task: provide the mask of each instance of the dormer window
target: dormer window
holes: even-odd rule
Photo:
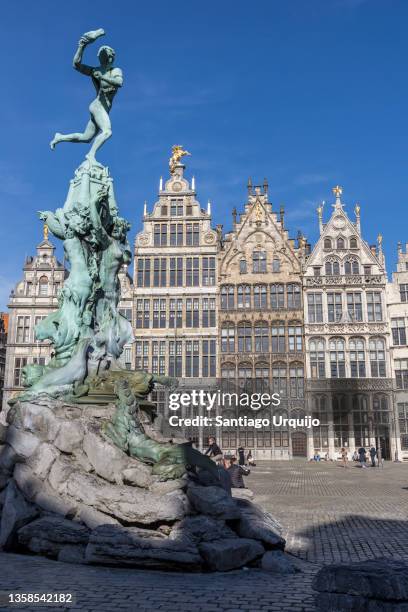
[[[264,251],[253,251],[253,273],[265,273],[266,271],[266,252]]]
[[[324,249],[329,250],[332,248],[332,242],[330,238],[326,238],[324,241]]]
[[[39,295],[42,296],[47,296],[48,294],[48,279],[46,276],[42,276],[39,280]]]
[[[345,247],[345,242],[343,238],[339,237],[337,240],[337,249],[344,249]]]
[[[357,243],[357,239],[353,237],[351,238],[350,239],[350,249],[357,249],[358,247]]]

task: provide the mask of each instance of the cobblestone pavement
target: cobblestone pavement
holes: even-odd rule
[[[346,470],[337,464],[311,464],[300,461],[263,463],[254,468],[246,483],[256,492],[256,501],[272,512],[284,528],[288,551],[301,572],[290,576],[275,575],[252,569],[219,574],[188,574],[71,565],[31,556],[0,554],[0,598],[6,592],[42,593],[47,592],[72,592],[76,603],[70,607],[43,607],[25,606],[19,608],[26,611],[42,610],[123,611],[151,612],[155,610],[183,612],[249,612],[268,611],[297,612],[314,610],[314,596],[311,586],[312,577],[321,565],[341,560],[345,562],[385,555],[408,560],[408,465],[386,464],[384,469],[369,468],[363,470],[352,465]],[[17,608],[1,603],[0,612]]]
[[[298,460],[290,462],[259,463],[252,471],[246,482],[256,493],[256,501],[272,513],[282,524],[287,542],[287,551],[305,560],[321,564],[362,560],[385,555],[408,561],[408,465],[385,462],[384,468],[371,468],[363,469],[351,462],[346,470],[340,463],[313,463]]]

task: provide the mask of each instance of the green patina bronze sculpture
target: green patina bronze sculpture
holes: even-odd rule
[[[118,214],[112,179],[107,168],[95,160],[95,153],[111,135],[109,112],[117,89],[122,86],[123,78],[120,69],[113,67],[114,50],[104,45],[98,52],[100,67],[92,68],[81,63],[84,47],[105,33],[102,29],[83,34],[74,58],[74,68],[91,77],[98,95],[90,106],[91,119],[83,134],[56,134],[50,148],[63,141],[78,142],[94,142],[85,160],[74,173],[64,205],[54,211],[41,211],[39,215],[53,235],[62,240],[65,256],[69,266],[69,275],[59,296],[58,309],[49,315],[36,326],[35,333],[38,340],[50,340],[53,346],[53,356],[46,366],[34,364],[24,366],[22,374],[26,391],[9,401],[35,401],[44,397],[85,404],[92,403],[108,403],[116,399],[116,411],[112,421],[105,426],[105,432],[119,448],[130,455],[153,465],[152,472],[162,479],[176,478],[184,474],[188,465],[199,466],[208,470],[218,477],[216,465],[188,444],[174,444],[165,440],[154,440],[146,430],[151,413],[143,425],[142,403],[147,406],[146,398],[156,383],[171,386],[178,384],[176,380],[122,369],[117,363],[125,344],[134,341],[131,324],[119,311],[120,287],[118,273],[122,265],[130,263],[131,253],[127,237],[130,224]]]

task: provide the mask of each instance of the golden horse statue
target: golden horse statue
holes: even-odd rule
[[[184,150],[182,145],[173,145],[172,148],[172,154],[170,158],[169,163],[170,173],[173,175],[175,172],[175,170],[181,159],[185,156],[189,156],[192,154],[185,150]]]

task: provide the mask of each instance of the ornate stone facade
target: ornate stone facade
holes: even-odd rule
[[[45,228],[44,238],[37,248],[36,255],[27,257],[23,269],[23,278],[17,284],[11,294],[8,306],[9,310],[9,330],[7,342],[2,418],[4,419],[8,409],[7,401],[15,391],[21,390],[21,371],[23,366],[30,363],[47,364],[50,357],[50,341],[36,341],[34,330],[37,323],[58,307],[58,293],[63,284],[66,274],[64,266],[55,256],[55,248],[48,238],[48,232]]]
[[[304,367],[303,314],[301,280],[301,257],[305,247],[301,241],[301,248],[291,239],[284,225],[284,211],[274,212],[268,197],[268,186],[265,180],[263,186],[248,185],[248,197],[243,212],[238,219],[234,209],[232,231],[226,234],[219,256],[219,372],[222,388],[229,391],[238,389],[250,393],[280,393],[281,403],[278,409],[269,406],[258,412],[255,417],[268,419],[272,423],[272,414],[301,418],[304,414]],[[305,438],[302,432],[289,434],[288,428],[273,428],[272,424],[261,429],[231,427],[222,431],[222,447],[235,453],[238,446],[253,450],[259,459],[283,459],[306,452]],[[236,407],[222,413],[226,417],[243,415],[242,408]]]
[[[398,459],[408,460],[408,349],[407,336],[408,314],[408,243],[403,251],[401,243],[399,243],[397,269],[392,275],[392,281],[387,284],[387,295],[388,317],[391,328],[391,363],[394,391],[395,418],[396,448]]]
[[[350,454],[360,447],[381,446],[385,457],[395,456],[395,420],[393,407],[389,325],[387,315],[386,285],[387,281],[384,258],[381,246],[382,237],[378,237],[378,248],[368,245],[362,237],[360,223],[360,206],[355,206],[355,222],[351,222],[345,211],[341,199],[342,189],[338,186],[333,190],[335,197],[334,210],[327,223],[323,223],[323,209],[318,207],[320,236],[304,267],[303,280],[308,412],[320,419],[321,426],[309,431],[308,444],[308,455],[318,452],[333,459],[338,457],[343,446]]]
[[[149,214],[145,203],[143,219],[143,229],[136,235],[134,266],[134,331],[136,340],[134,346],[136,368],[150,371],[154,374],[174,376],[180,379],[182,385],[199,389],[204,386],[214,386],[216,379],[217,331],[217,256],[220,240],[218,231],[211,228],[211,205],[204,211],[196,198],[195,179],[190,182],[184,176],[185,166],[178,161],[173,164],[170,178],[163,184],[161,179],[158,200]],[[204,433],[202,429],[191,428],[186,432],[202,447]],[[157,392],[158,411],[166,416],[164,392]]]

